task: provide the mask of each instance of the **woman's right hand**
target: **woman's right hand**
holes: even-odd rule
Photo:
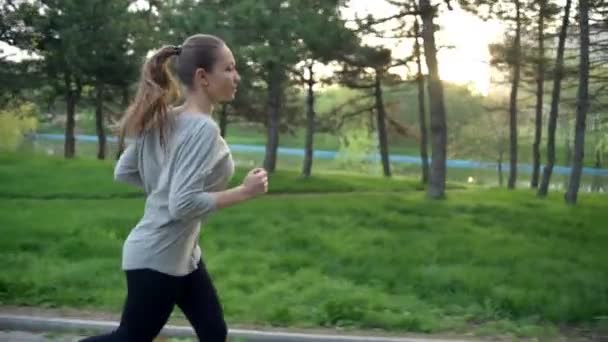
[[[248,172],[248,173],[244,179],[242,185],[243,191],[250,197],[255,197],[259,195],[267,192],[268,186],[268,176],[266,170],[262,168],[255,168]]]

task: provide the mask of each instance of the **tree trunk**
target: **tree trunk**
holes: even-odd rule
[[[499,156],[497,162],[497,169],[498,173],[499,187],[502,187],[504,182],[503,179],[503,169],[502,165],[503,161],[503,151],[499,152]]]
[[[566,116],[564,119],[565,125],[565,130],[564,128],[565,134],[565,138],[564,161],[564,166],[569,167],[573,166],[572,165],[572,151],[570,137],[572,136],[571,131],[570,125]],[[566,176],[565,176],[564,187],[566,190],[569,186],[570,177]]]
[[[570,144],[569,139],[570,138],[566,137],[565,148],[565,161],[564,166],[567,167],[571,167],[571,159]],[[569,181],[570,179],[568,175],[564,175],[563,178],[563,186],[566,190],[569,186]]]
[[[568,189],[565,195],[565,202],[571,205],[576,204],[584,158],[586,119],[589,106],[589,95],[588,91],[589,77],[589,4],[589,0],[579,0],[579,16],[580,42],[579,82],[578,92],[576,122],[575,127],[574,153]]]
[[[546,0],[540,0],[539,16],[538,23],[538,47],[537,78],[536,101],[535,132],[532,155],[533,155],[533,170],[530,184],[531,188],[537,188],[539,183],[540,163],[540,147],[542,136],[542,119],[543,111],[544,89],[544,75],[545,71],[544,50],[544,19],[546,8]]]
[[[279,117],[281,92],[278,65],[272,62],[268,66],[268,108],[267,133],[267,140],[265,157],[264,162],[264,167],[270,174],[276,170],[276,164],[279,139]]]
[[[308,88],[306,106],[307,111],[306,122],[305,154],[303,163],[302,174],[305,177],[310,177],[312,168],[314,151],[313,147],[315,126],[315,110],[314,106],[315,102],[313,85],[314,86],[313,64],[312,63],[308,65],[309,75],[309,79],[307,80]]]
[[[570,139],[571,135],[571,130],[568,123],[565,132],[566,130],[565,145],[565,166],[571,166],[572,164],[572,159],[573,155],[571,143]]]
[[[105,159],[106,153],[106,137],[104,128],[103,115],[103,86],[100,82],[96,86],[95,114],[96,122],[96,130],[98,138],[98,149],[97,158],[101,160]]]
[[[569,20],[571,4],[572,0],[567,0],[564,10],[564,15],[562,25],[559,36],[557,54],[554,72],[554,81],[553,85],[551,106],[548,125],[547,150],[547,163],[543,170],[543,175],[540,186],[537,193],[539,197],[545,197],[547,194],[551,176],[555,161],[555,135],[559,106],[561,90],[561,82],[563,77],[564,59],[564,50]]]
[[[220,129],[220,133],[223,138],[226,138],[227,128],[228,121],[227,108],[228,105],[224,103],[221,107],[219,122]]]
[[[516,185],[517,177],[518,145],[517,112],[518,112],[517,103],[518,90],[520,80],[521,58],[521,17],[520,0],[515,0],[516,12],[516,32],[514,46],[514,64],[513,75],[510,99],[510,165],[508,185],[508,189],[514,189]]]
[[[76,99],[76,95],[73,88],[70,75],[66,74],[64,78],[66,89],[66,124],[65,129],[64,152],[64,158],[73,158],[75,155],[75,115]]]
[[[429,185],[427,193],[428,197],[432,199],[441,199],[445,197],[446,168],[447,138],[447,131],[446,116],[442,81],[440,81],[437,58],[437,52],[434,34],[434,26],[433,21],[435,14],[435,10],[431,5],[429,0],[419,0],[423,25],[422,33],[424,46],[425,58],[429,73],[428,87],[430,106],[431,136],[432,148],[432,156]]]
[[[383,169],[383,173],[386,178],[391,176],[390,164],[386,123],[386,114],[383,99],[381,78],[382,74],[382,70],[376,70],[375,77],[375,100],[377,124],[378,135],[380,152]]]
[[[418,103],[419,109],[420,141],[420,152],[422,171],[422,184],[428,184],[429,180],[428,142],[426,117],[425,100],[425,93],[424,88],[425,84],[424,77],[422,73],[421,53],[419,40],[420,32],[418,20],[416,19],[414,24],[415,34],[416,36],[414,44],[414,50],[417,66]]]

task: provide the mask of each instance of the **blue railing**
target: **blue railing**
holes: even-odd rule
[[[498,166],[496,162],[488,162],[454,159],[449,159],[446,164],[449,168],[472,169],[491,169],[496,170]],[[265,153],[265,146],[261,145],[228,144],[233,152],[262,154]],[[390,163],[409,164],[421,165],[421,160],[419,156],[390,154]],[[337,158],[339,153],[338,151],[324,150],[314,150],[314,159],[320,159],[331,160]],[[27,137],[36,140],[64,140],[64,135],[58,134],[32,134]],[[304,149],[296,148],[279,147],[278,150],[279,155],[304,156]],[[583,174],[594,176],[608,176],[608,169],[603,169],[584,167]],[[97,136],[91,135],[82,135],[80,134],[75,136],[77,141],[92,142],[97,142]],[[556,174],[570,174],[570,167],[558,166],[554,166],[553,171]],[[518,164],[518,171],[528,173],[532,173],[532,165],[526,164]],[[380,155],[376,153],[367,157],[368,160],[376,161],[380,161]],[[117,138],[111,136],[106,138],[108,142],[117,142]],[[508,163],[503,163],[503,170],[506,172],[510,171]]]

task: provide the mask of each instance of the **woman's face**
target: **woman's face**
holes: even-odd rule
[[[235,60],[231,51],[226,45],[222,45],[217,51],[216,61],[211,70],[202,72],[202,78],[201,82],[202,88],[212,102],[215,103],[230,101],[234,99],[240,79],[240,77],[236,69]]]

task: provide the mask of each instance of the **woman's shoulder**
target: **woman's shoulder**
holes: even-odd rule
[[[206,136],[204,135],[217,135],[220,131],[219,127],[215,121],[210,115],[199,113],[183,113],[176,115],[175,119],[176,119],[177,127],[183,134],[188,135]]]

